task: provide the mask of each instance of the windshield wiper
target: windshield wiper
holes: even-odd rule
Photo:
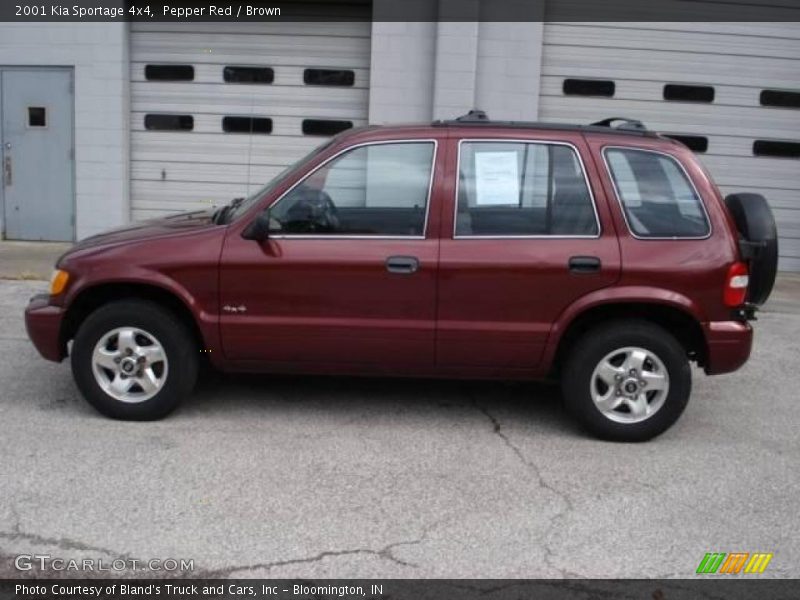
[[[233,199],[230,203],[216,210],[212,216],[212,222],[216,224],[221,224],[226,222],[227,217],[231,211],[237,208],[246,199],[243,197],[239,197]]]

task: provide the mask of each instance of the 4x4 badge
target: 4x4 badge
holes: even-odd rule
[[[237,306],[225,305],[221,308],[224,312],[235,313],[243,313],[247,311],[246,306],[241,304]]]

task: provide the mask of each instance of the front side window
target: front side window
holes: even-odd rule
[[[373,236],[424,236],[435,144],[431,141],[366,145],[349,150],[310,174],[269,210],[271,231],[277,234],[344,235]]]
[[[609,148],[604,153],[629,227],[636,236],[645,238],[704,237],[710,233],[710,226],[702,202],[686,174],[674,158],[663,154],[644,150]]]
[[[458,191],[455,233],[457,237],[504,236],[595,236],[599,234],[599,227],[591,195],[576,151],[571,146],[556,144],[513,142],[462,142],[460,146]]]

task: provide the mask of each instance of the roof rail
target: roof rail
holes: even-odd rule
[[[477,109],[471,109],[467,114],[457,117],[454,121],[461,122],[486,122],[490,121],[489,117],[485,111]]]
[[[622,117],[612,117],[587,125],[581,125],[545,122],[499,121],[492,121],[484,110],[472,109],[466,114],[450,120],[437,120],[432,122],[433,127],[464,126],[479,126],[532,129],[560,130],[635,135],[649,137],[658,137],[656,132],[648,130],[641,121]],[[615,126],[617,122],[621,123]]]
[[[622,117],[611,117],[591,124],[592,126],[612,128],[614,122],[621,121],[621,124],[613,128],[622,130],[647,131],[646,126],[641,121]]]

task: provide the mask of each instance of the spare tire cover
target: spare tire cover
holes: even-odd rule
[[[778,256],[778,240],[776,224],[768,203],[762,195],[753,193],[737,193],[726,196],[725,202],[741,236],[748,241],[763,245],[750,260],[748,294],[747,301],[759,305],[765,303],[772,290],[777,272]]]

